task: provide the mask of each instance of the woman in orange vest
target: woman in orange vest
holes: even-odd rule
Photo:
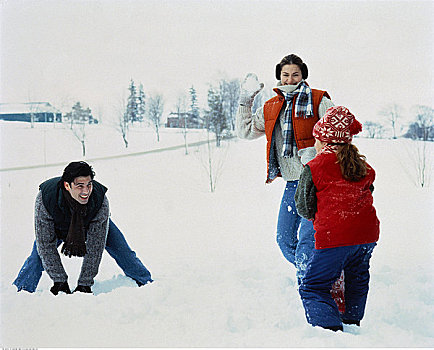
[[[333,105],[327,92],[310,88],[306,81],[308,74],[307,66],[298,55],[291,54],[283,58],[276,66],[275,72],[278,83],[275,89],[276,96],[267,101],[263,106],[252,112],[253,100],[263,87],[253,74],[248,74],[241,87],[240,102],[236,118],[237,133],[240,138],[253,139],[265,135],[267,139],[267,183],[271,183],[276,177],[282,177],[286,184],[282,199],[278,217],[277,232],[277,242],[285,258],[296,267],[298,284],[304,275],[307,262],[314,248],[314,231],[312,223],[298,215],[294,200],[295,193],[303,166],[302,162],[303,150],[313,150],[314,140],[312,133],[313,126],[324,114],[327,109]]]

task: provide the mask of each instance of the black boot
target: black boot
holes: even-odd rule
[[[335,332],[339,331],[343,331],[343,326],[341,325],[337,326],[333,326],[323,327],[322,328],[331,330]]]
[[[360,320],[342,320],[343,323],[349,325],[355,325],[360,326]]]
[[[63,292],[66,294],[71,294],[71,292],[69,286],[67,282],[54,282],[54,284],[51,288],[50,290],[54,295],[58,295],[59,292]]]
[[[143,283],[139,281],[134,279],[134,280],[139,287],[140,287],[153,282],[153,281],[152,279],[147,281],[144,283]]]
[[[73,292],[73,293],[77,292],[88,293],[92,293],[91,287],[90,286],[86,286],[78,285]]]

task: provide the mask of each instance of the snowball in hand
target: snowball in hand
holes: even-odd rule
[[[257,75],[253,73],[248,73],[245,78],[241,85],[241,88],[252,94],[263,88],[264,84],[259,82]]]

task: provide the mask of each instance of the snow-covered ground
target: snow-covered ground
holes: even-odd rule
[[[209,183],[201,159],[205,148],[191,147],[187,156],[183,148],[156,153],[90,161],[96,172],[96,179],[107,185],[113,221],[121,228],[130,244],[151,272],[155,283],[139,288],[123,274],[108,254],[104,254],[94,288],[95,295],[78,294],[53,296],[49,290],[52,284],[45,272],[36,293],[18,292],[11,284],[33,245],[33,206],[39,183],[50,177],[58,176],[69,161],[81,159],[81,146],[68,129],[39,124],[32,130],[28,124],[1,122],[1,169],[43,164],[56,164],[52,166],[1,171],[1,345],[5,347],[434,347],[433,204],[433,186],[422,188],[414,186],[413,161],[416,152],[413,143],[403,140],[356,139],[355,143],[377,171],[374,198],[381,225],[381,238],[372,258],[370,291],[362,328],[346,327],[342,334],[308,326],[295,284],[295,270],[282,256],[275,241],[276,218],[284,185],[282,179],[265,186],[265,140],[246,141],[234,139],[229,143],[215,193],[209,192]],[[150,130],[138,127],[131,132],[129,150],[124,150],[121,136],[113,129],[99,124],[88,129],[87,160],[183,144],[182,134],[174,130],[162,130],[160,143],[155,142],[155,134]],[[71,288],[75,287],[81,259],[64,259]],[[196,131],[188,135],[190,143],[205,138]],[[428,158],[432,158],[434,145],[429,143]]]

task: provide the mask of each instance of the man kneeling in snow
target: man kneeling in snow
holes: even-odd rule
[[[36,246],[44,268],[54,283],[51,291],[55,296],[60,292],[71,294],[67,280],[68,276],[65,271],[57,248],[63,242],[61,252],[68,257],[76,256],[83,257],[81,272],[74,292],[92,293],[91,289],[100,264],[105,245],[108,230],[109,212],[109,204],[106,194],[107,188],[93,179],[95,174],[91,166],[84,162],[72,162],[65,168],[62,177],[51,178],[40,185],[40,190],[36,198],[35,209],[35,222]]]

